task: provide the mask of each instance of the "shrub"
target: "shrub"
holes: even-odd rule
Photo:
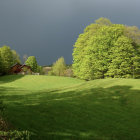
[[[3,132],[5,131],[0,131],[0,139],[4,139],[13,140],[29,140],[30,138],[31,133],[28,131],[21,131],[13,130],[15,131]]]

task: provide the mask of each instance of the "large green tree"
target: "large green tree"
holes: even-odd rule
[[[74,46],[73,55],[73,67],[74,75],[79,78],[88,80],[100,78],[111,77],[131,77],[137,74],[137,78],[140,72],[139,69],[140,64],[139,59],[139,47],[136,42],[135,39],[132,39],[131,36],[126,33],[126,29],[128,33],[129,32],[128,28],[125,27],[127,26],[116,24],[112,24],[108,19],[103,18],[96,20],[96,22],[95,23],[90,25],[85,29],[83,34],[79,35],[79,37],[76,42]]]
[[[29,56],[25,63],[26,65],[30,66],[33,72],[37,72],[37,68],[38,66],[37,61],[35,57],[36,56]]]

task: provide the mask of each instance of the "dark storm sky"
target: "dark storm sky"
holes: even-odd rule
[[[106,17],[110,19],[114,23],[119,23],[129,25],[137,25],[140,29],[140,0],[0,0],[0,46],[4,45],[9,45],[11,48],[16,50],[20,55],[27,54],[28,56],[32,55],[36,56],[38,61],[40,65],[47,65],[53,63],[57,59],[63,55],[68,64],[72,63],[72,52],[73,46],[79,34],[82,33],[84,28],[95,20],[101,17]]]

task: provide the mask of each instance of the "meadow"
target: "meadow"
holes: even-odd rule
[[[31,139],[36,140],[103,140],[140,140],[140,79],[100,79],[91,81],[87,81],[71,78],[66,77],[48,76],[39,76],[27,75],[28,76],[17,75],[9,76],[11,75],[7,76],[0,77],[0,98],[4,99],[4,103],[6,106],[6,110],[5,114],[9,122],[15,129],[20,130],[28,130],[33,133]]]

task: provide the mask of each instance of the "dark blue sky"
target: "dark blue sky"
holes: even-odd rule
[[[129,25],[137,25],[140,29],[140,0],[0,0],[0,46],[4,45],[9,45],[13,49],[14,49],[19,53],[22,59],[23,54],[27,54],[28,56],[32,55],[36,56],[39,64],[42,65],[47,65],[53,63],[57,59],[62,56],[63,56],[68,64],[72,63],[72,52],[73,46],[79,34],[82,33],[84,28],[95,20],[101,17],[106,17],[110,19],[113,23],[117,23]]]

